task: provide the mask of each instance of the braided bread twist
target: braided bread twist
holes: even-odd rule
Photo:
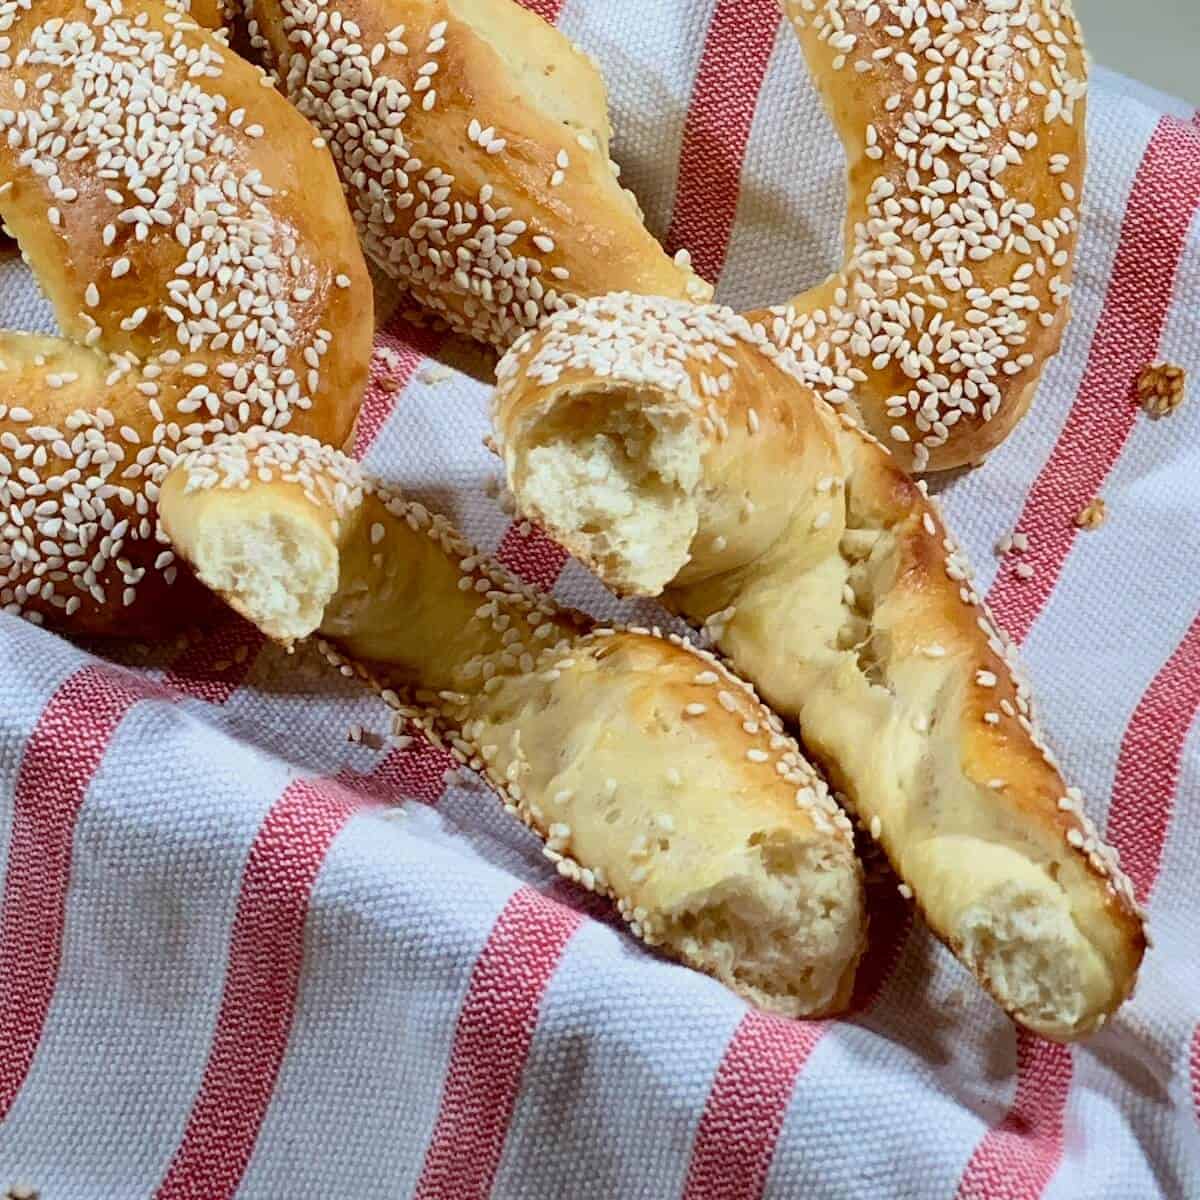
[[[176,457],[215,434],[259,423],[307,432],[339,444],[350,431],[367,373],[373,328],[370,282],[332,165],[307,123],[265,83],[265,77],[175,8],[150,0],[132,6],[115,0],[24,0],[7,6],[0,103],[0,212],[53,305],[63,337],[0,332],[0,607],[82,632],[146,634],[193,620],[204,590],[186,585],[167,598],[177,570],[171,550],[156,538],[155,507],[160,482]]]
[[[1066,785],[1035,724],[1029,693],[1013,669],[1011,650],[971,586],[969,569],[922,484],[914,483],[872,436],[804,388],[794,356],[777,348],[764,330],[727,309],[626,296],[587,302],[518,342],[502,362],[494,404],[497,436],[517,506],[620,591],[655,596],[709,631],[716,644],[782,715],[797,722],[805,745],[888,857],[929,923],[1015,1019],[1050,1038],[1072,1038],[1096,1029],[1130,992],[1146,944],[1130,884],[1082,811],[1079,793]]]

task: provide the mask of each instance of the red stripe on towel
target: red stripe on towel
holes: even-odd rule
[[[283,1059],[293,1022],[303,955],[303,936],[312,889],[331,844],[357,806],[348,792],[327,780],[297,780],[284,791],[265,818],[252,845],[243,874],[220,1007],[205,1072],[182,1138],[155,1200],[225,1200],[236,1192],[252,1153]]]
[[[1145,691],[1130,721],[1121,745],[1107,827],[1108,840],[1120,851],[1122,867],[1131,878],[1139,901],[1147,904],[1158,875],[1173,813],[1187,735],[1200,707],[1200,615],[1196,617],[1184,638]]]
[[[824,1030],[825,1024],[797,1022],[750,1010],[739,1024],[722,1058],[698,1128],[684,1190],[684,1200],[759,1200],[784,1118],[797,1079]]]
[[[474,966],[456,1030],[441,1106],[415,1195],[420,1200],[483,1200],[489,1195],[502,1152],[545,991],[567,945],[583,918],[526,886],[513,894],[498,918]]]
[[[509,527],[497,548],[496,557],[500,563],[523,581],[545,592],[552,591],[569,556],[565,550],[539,529],[521,522],[514,522]],[[522,533],[522,526],[528,531]]]
[[[1106,298],[1092,342],[1080,390],[1058,441],[1028,495],[1016,528],[1028,534],[1031,546],[1021,559],[1035,571],[1028,580],[1003,569],[988,594],[988,604],[999,624],[1018,641],[1024,640],[1049,599],[1078,534],[1073,517],[1100,492],[1140,413],[1132,395],[1138,374],[1157,354],[1190,224],[1200,204],[1200,130],[1192,123],[1164,115],[1152,135],[1132,185]]]
[[[535,13],[549,23],[553,24],[557,22],[564,4],[564,0],[519,0],[520,5],[528,10]]]
[[[743,163],[759,96],[782,17],[776,0],[718,0],[707,35],[685,122],[674,211],[665,244],[671,254],[683,247],[690,251],[695,271],[714,284],[723,267],[736,216]]]
[[[958,1191],[958,1200],[1038,1200],[1058,1168],[1063,1152],[1065,1112],[1073,1071],[1070,1047],[1043,1039],[1024,1030],[1017,1030],[1017,1087],[1015,1099],[1006,1117],[981,1140],[965,1170]]]
[[[263,635],[251,625],[239,617],[227,614],[223,623],[186,650],[174,661],[164,677],[164,686],[215,705],[224,705],[244,682],[265,642]]]
[[[412,324],[400,316],[395,316],[376,336],[369,381],[365,390],[352,437],[352,456],[360,461],[364,458],[392,414],[398,399],[422,364],[435,353],[442,340],[442,336],[426,328]]]
[[[169,697],[167,691],[137,676],[98,665],[88,665],[66,679],[46,705],[25,747],[13,795],[13,815],[0,928],[0,1121],[7,1114],[31,1067],[54,993],[61,958],[75,828],[87,791],[122,720],[138,700]]]

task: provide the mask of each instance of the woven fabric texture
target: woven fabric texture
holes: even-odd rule
[[[1184,105],[1097,69],[1088,110],[1089,169],[1073,322],[1030,416],[982,469],[946,484],[941,496],[999,619],[1021,643],[1049,737],[1133,876],[1156,935],[1135,1000],[1099,1035],[1071,1049],[1017,1034],[948,954],[898,908],[875,928],[865,1011],[851,1020],[799,1024],[759,1015],[712,981],[667,962],[624,934],[606,906],[563,885],[532,839],[476,780],[444,779],[450,761],[424,743],[379,751],[347,742],[350,725],[386,732],[389,713],[304,651],[288,659],[231,616],[189,647],[106,648],[105,657],[0,614],[0,1183],[27,1181],[47,1200],[577,1199],[937,1198],[1083,1200],[1200,1196],[1200,883],[1200,393],[1169,418],[1150,422],[1131,397],[1139,369],[1157,357],[1200,371],[1200,127]],[[785,298],[838,264],[844,191],[841,151],[773,0],[528,0],[598,58],[612,87],[617,159],[669,249],[687,245],[724,300],[739,306]],[[459,350],[394,318],[383,325],[355,451],[368,467],[448,515],[525,578],[601,615],[629,615],[585,571],[499,511],[487,434],[487,389],[453,366]],[[0,310],[7,325],[54,327],[19,260],[0,268]],[[1028,533],[1028,580],[992,549],[1012,529]],[[1073,517],[1096,494],[1108,501],[1108,523],[1081,534]]]

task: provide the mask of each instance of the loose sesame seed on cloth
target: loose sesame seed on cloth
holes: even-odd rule
[[[759,1018],[716,983],[668,963],[628,935],[470,775],[446,783],[451,761],[392,723],[392,711],[308,650],[264,650],[221,705],[175,694],[171,677],[149,667],[110,667],[120,693],[94,684],[105,646],[78,646],[0,613],[0,1189],[52,1198],[353,1196],[874,1197],[889,1195],[1080,1199],[1173,1196],[1193,1174],[1200,1101],[1200,962],[1194,952],[1200,803],[1200,673],[1200,405],[1188,401],[1157,421],[1138,408],[1138,377],[1150,362],[1200,370],[1199,132],[1187,107],[1096,68],[1088,98],[1089,155],[1071,325],[1027,419],[981,469],[933,485],[966,558],[954,569],[1014,627],[1046,736],[1148,907],[1156,944],[1133,1002],[1096,1039],[1068,1051],[1020,1038],[918,922],[883,950],[876,999],[854,1020],[802,1025]],[[841,157],[788,31],[767,58],[743,164],[718,297],[738,307],[797,291],[841,262]],[[544,2],[570,36],[599,59],[613,91],[615,152],[658,234],[672,224],[686,112],[714,11],[730,4]],[[454,368],[454,348],[405,376],[367,449],[365,465],[494,551],[512,526],[495,493],[485,386]],[[585,570],[545,553],[530,530],[520,562],[564,600],[612,620],[680,628],[646,602],[617,605]],[[6,324],[54,329],[20,260],[0,255],[0,311]],[[730,687],[697,668],[713,717]],[[996,677],[981,673],[977,694],[1004,719]],[[1109,516],[1095,533],[1075,521],[1100,496]],[[31,3],[0,0],[0,55],[6,20]],[[888,880],[888,903],[918,909]],[[35,1023],[27,981],[46,999]],[[404,327],[397,321],[380,338],[394,349]]]

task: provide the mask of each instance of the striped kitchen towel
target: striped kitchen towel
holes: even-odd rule
[[[347,742],[348,727],[385,731],[389,713],[306,652],[287,659],[232,616],[187,645],[88,650],[0,614],[0,1183],[28,1183],[46,1200],[342,1200],[507,1198],[629,1200],[878,1197],[1081,1200],[1200,1196],[1200,724],[1200,394],[1167,419],[1151,422],[1131,399],[1137,372],[1157,357],[1200,371],[1200,129],[1188,107],[1098,69],[1089,104],[1090,163],[1073,323],[1030,416],[982,469],[951,482],[942,497],[998,617],[1021,644],[1050,738],[1128,867],[1156,934],[1136,998],[1099,1036],[1070,1049],[1016,1033],[957,965],[899,906],[877,924],[854,1019],[799,1024],[757,1014],[712,981],[666,962],[622,933],[603,905],[562,885],[532,839],[475,779],[446,778],[449,760],[423,742],[380,750]],[[839,148],[773,0],[529,0],[599,59],[611,86],[622,174],[671,250],[686,244],[723,299],[739,307],[787,297],[838,263],[844,192]],[[456,368],[464,351],[396,320],[384,324],[355,449],[368,467],[438,507],[522,576],[602,615],[623,612],[583,570],[500,514],[487,450],[487,389]],[[42,328],[49,318],[21,266],[0,265],[4,322]],[[1011,530],[1026,532],[1028,579],[992,549]],[[1109,502],[1104,528],[1081,534],[1074,516],[1097,494]]]

